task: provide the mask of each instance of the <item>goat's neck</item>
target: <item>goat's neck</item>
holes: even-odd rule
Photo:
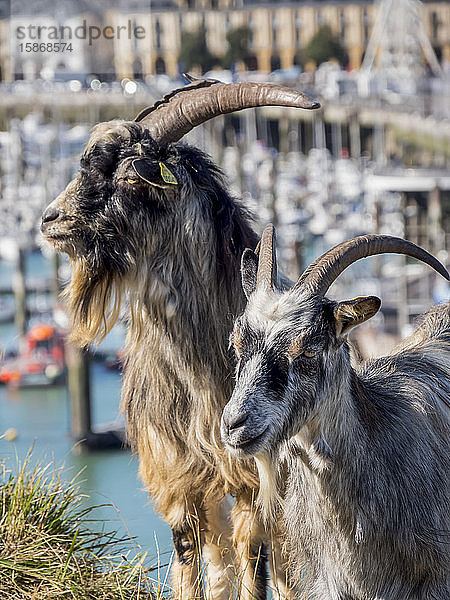
[[[201,264],[194,262],[190,256],[178,253],[179,264],[173,265],[171,269],[166,269],[166,262],[160,269],[150,268],[140,277],[139,284],[131,295],[131,309],[132,316],[130,325],[129,342],[132,346],[144,342],[155,357],[175,366],[178,371],[183,363],[190,369],[195,365],[197,374],[208,377],[213,376],[222,379],[229,374],[232,368],[228,348],[228,340],[234,318],[243,310],[245,299],[239,279],[239,265],[240,255],[232,257],[233,264],[224,269],[214,256]],[[172,256],[177,256],[177,252],[174,248]]]
[[[302,450],[301,455],[317,475],[327,477],[332,471],[339,470],[342,466],[346,467],[354,460],[356,449],[369,442],[371,433],[376,417],[375,410],[370,398],[364,392],[364,386],[350,363],[348,348],[344,347],[340,350],[334,369],[336,375],[328,382],[312,418],[294,439]]]

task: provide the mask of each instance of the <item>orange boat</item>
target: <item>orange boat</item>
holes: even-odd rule
[[[17,358],[7,359],[0,369],[0,382],[13,387],[35,387],[64,384],[66,376],[66,368],[64,356],[64,334],[53,326],[48,324],[38,324],[30,329],[25,338],[24,348]]]

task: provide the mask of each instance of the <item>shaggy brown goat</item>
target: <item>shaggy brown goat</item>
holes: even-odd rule
[[[158,509],[172,528],[176,556],[173,587],[182,600],[201,596],[202,576],[197,549],[203,546],[208,568],[208,589],[212,599],[230,599],[233,573],[229,565],[237,564],[241,598],[265,597],[264,548],[269,539],[253,507],[253,496],[259,485],[252,461],[237,461],[225,451],[220,438],[220,416],[232,389],[232,362],[226,342],[235,316],[243,310],[245,300],[239,281],[239,263],[244,247],[255,247],[257,240],[245,211],[227,192],[219,170],[200,150],[175,142],[196,125],[217,115],[252,106],[279,105],[312,108],[319,106],[298,92],[277,86],[257,84],[226,84],[204,79],[177,90],[141,113],[134,122],[112,122],[96,125],[83,155],[79,174],[44,212],[41,231],[57,250],[68,253],[72,266],[72,279],[66,292],[73,321],[73,338],[83,345],[102,338],[116,322],[123,299],[127,296],[130,313],[122,403],[127,414],[129,436],[140,457],[140,473]],[[237,497],[231,513],[232,528],[226,494]],[[279,556],[277,543],[269,558]],[[280,586],[285,574],[279,562]]]
[[[450,277],[444,266],[426,251],[400,238],[377,235],[361,236],[338,245],[315,261],[292,288],[284,292],[277,284],[273,228],[268,226],[263,235],[259,259],[250,249],[243,254],[243,285],[249,300],[245,312],[236,322],[233,336],[238,360],[236,388],[222,415],[222,438],[234,456],[255,457],[261,475],[261,499],[269,511],[278,502],[282,503],[293,578],[298,584],[301,597],[310,600],[444,600],[450,599],[449,558],[450,514],[449,510],[450,350],[450,302],[429,310],[414,334],[388,356],[353,367],[346,335],[351,329],[375,315],[382,302],[373,295],[335,303],[324,295],[343,270],[360,258],[387,252],[407,254],[427,263],[449,281]],[[277,497],[276,476],[279,457],[288,458],[289,470],[287,489],[282,500]]]

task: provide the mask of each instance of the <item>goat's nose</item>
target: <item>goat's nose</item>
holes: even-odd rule
[[[55,221],[60,215],[60,210],[56,207],[51,205],[47,207],[42,216],[42,223],[47,223],[53,221]]]
[[[232,414],[223,413],[222,419],[223,425],[228,434],[235,430],[244,425],[248,418],[249,413],[245,412],[246,413]]]

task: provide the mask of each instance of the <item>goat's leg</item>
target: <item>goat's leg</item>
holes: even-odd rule
[[[235,579],[234,560],[234,553],[232,544],[231,505],[229,498],[225,497],[221,502],[215,501],[207,504],[206,508],[207,520],[207,528],[205,532],[205,541],[203,554],[207,567],[206,593],[208,600],[231,600],[233,595],[232,591]]]
[[[222,504],[220,492],[224,493],[222,480],[217,479],[216,494],[214,500],[206,501],[199,493],[210,484],[209,475],[192,475],[188,472],[180,475],[179,462],[189,455],[187,451],[180,455],[174,447],[172,453],[166,452],[166,462],[162,465],[157,463],[156,453],[144,437],[139,447],[140,465],[140,474],[154,500],[156,508],[171,528],[175,550],[172,571],[172,586],[174,596],[182,600],[203,599],[205,587],[210,600],[230,600],[232,585],[225,576],[230,558],[227,554],[227,549],[232,555],[230,508]],[[160,439],[160,448],[170,448],[170,441],[163,443]],[[157,440],[159,434],[149,429],[153,440]],[[208,578],[205,578],[205,562],[208,562]],[[196,493],[193,492],[194,481],[196,485]]]
[[[172,568],[172,584],[174,596],[180,600],[203,600],[204,596],[203,570],[201,557],[205,534],[206,522],[205,516],[203,511],[194,506],[189,510],[179,506],[177,511],[173,508],[171,516],[167,520],[171,526],[175,551],[175,556]],[[172,518],[175,514],[179,515],[177,519]]]
[[[252,493],[239,495],[232,510],[233,530],[233,541],[238,567],[238,597],[242,600],[265,600],[267,587],[266,560],[266,552],[265,543],[266,535],[259,518],[258,512]]]
[[[172,571],[173,588],[175,596],[181,600],[202,599],[206,593],[207,600],[228,600],[232,598],[233,577],[234,573],[233,562],[233,552],[231,536],[230,507],[228,502],[225,498],[222,502],[216,501],[204,509],[195,508],[186,514],[180,524],[172,526],[173,539],[175,550],[175,559]],[[207,565],[207,577],[204,579],[204,565]]]

